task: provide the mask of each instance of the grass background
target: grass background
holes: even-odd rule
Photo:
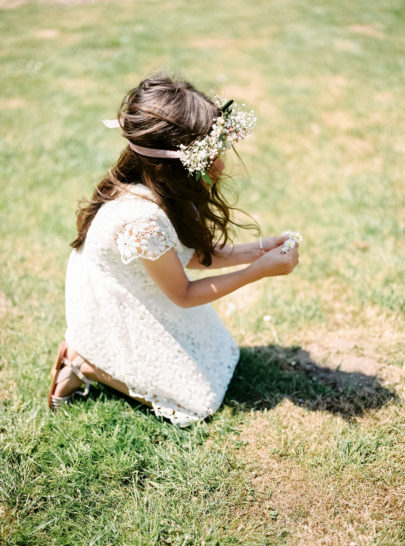
[[[405,542],[404,421],[405,203],[404,166],[405,10],[400,0],[351,1],[263,0],[190,1],[34,2],[0,1],[1,128],[0,397],[0,533],[4,544],[400,544]],[[113,117],[122,96],[145,76],[160,68],[181,73],[204,91],[236,98],[255,110],[259,121],[252,138],[239,146],[249,174],[231,160],[240,207],[254,215],[267,235],[290,229],[303,233],[300,265],[290,277],[270,279],[244,288],[214,304],[242,348],[242,356],[221,408],[212,419],[182,430],[156,417],[147,409],[98,385],[90,398],[51,415],[46,406],[50,367],[64,331],[64,277],[70,242],[75,236],[74,213],[78,198],[87,197],[124,145],[115,132],[105,130],[100,120]],[[255,234],[240,232],[240,241],[252,240]]]

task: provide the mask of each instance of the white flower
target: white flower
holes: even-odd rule
[[[288,238],[283,244],[283,246],[281,250],[282,253],[287,253],[290,249],[295,247],[297,242],[298,243],[302,241],[302,237],[298,232],[294,232],[287,230],[282,233],[283,236],[288,236]]]
[[[205,137],[195,142],[189,146],[180,145],[180,160],[190,173],[198,171],[203,175],[218,155],[230,148],[237,142],[250,135],[256,123],[256,118],[253,111],[248,112],[241,110],[236,102],[233,102],[231,108],[214,120],[210,133]],[[215,97],[216,102],[219,107],[223,106],[228,100],[219,97]]]
[[[288,236],[289,238],[290,239],[296,242],[300,242],[302,241],[302,237],[298,232],[294,232],[287,230],[282,233],[283,236]]]

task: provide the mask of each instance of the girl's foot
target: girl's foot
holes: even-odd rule
[[[71,394],[79,388],[84,382],[73,372],[56,384],[54,392],[54,396],[59,397],[64,397]],[[72,362],[77,357],[79,357],[78,353],[67,347],[65,354],[67,360]],[[81,370],[83,374],[82,366],[79,366],[80,372]]]
[[[83,358],[67,347],[66,342],[62,342],[59,347],[58,354],[52,370],[53,378],[50,389],[48,399],[48,404],[51,409],[55,410],[64,403],[69,402],[74,393],[84,396],[88,394],[91,381],[83,373],[82,369],[85,362]],[[85,391],[77,390],[83,382],[86,386]]]

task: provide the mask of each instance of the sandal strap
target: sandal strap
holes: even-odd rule
[[[60,407],[66,403],[68,403],[72,398],[74,393],[72,393],[68,395],[63,397],[57,397],[54,395],[51,396],[50,402],[51,408],[52,410],[56,410]]]
[[[69,395],[62,397],[57,397],[54,395],[51,396],[51,399],[53,403],[57,405],[61,405],[63,403],[68,401],[72,398],[72,394],[69,394]]]
[[[63,359],[63,362],[65,365],[70,367],[73,372],[80,380],[86,384],[91,383],[91,381],[87,379],[84,375],[80,370],[80,366],[84,363],[84,360],[79,356],[78,356],[72,361],[68,360],[65,356]]]
[[[72,399],[74,395],[79,395],[84,397],[88,394],[88,390],[89,388],[86,384],[86,388],[84,391],[78,390],[77,390],[66,396],[62,397],[57,397],[54,395],[51,396],[51,408],[55,410]]]

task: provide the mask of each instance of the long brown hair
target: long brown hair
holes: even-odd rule
[[[189,173],[178,159],[158,159],[142,156],[132,150],[128,145],[121,154],[118,160],[96,187],[90,200],[80,201],[77,213],[77,238],[69,245],[77,250],[83,244],[92,221],[102,204],[116,198],[131,185],[142,184],[150,188],[173,225],[181,242],[187,247],[195,249],[201,263],[207,266],[211,265],[216,245],[223,247],[230,238],[229,229],[230,225],[242,226],[230,217],[231,210],[237,210],[228,204],[221,192],[221,184],[217,182],[211,189]],[[144,80],[127,94],[121,104],[118,114],[123,136],[134,144],[144,147],[171,150],[177,150],[180,144],[188,145],[209,133],[214,119],[219,113],[218,108],[214,102],[186,81],[175,80],[166,75],[159,74]],[[248,224],[241,227],[258,228],[257,224]]]

